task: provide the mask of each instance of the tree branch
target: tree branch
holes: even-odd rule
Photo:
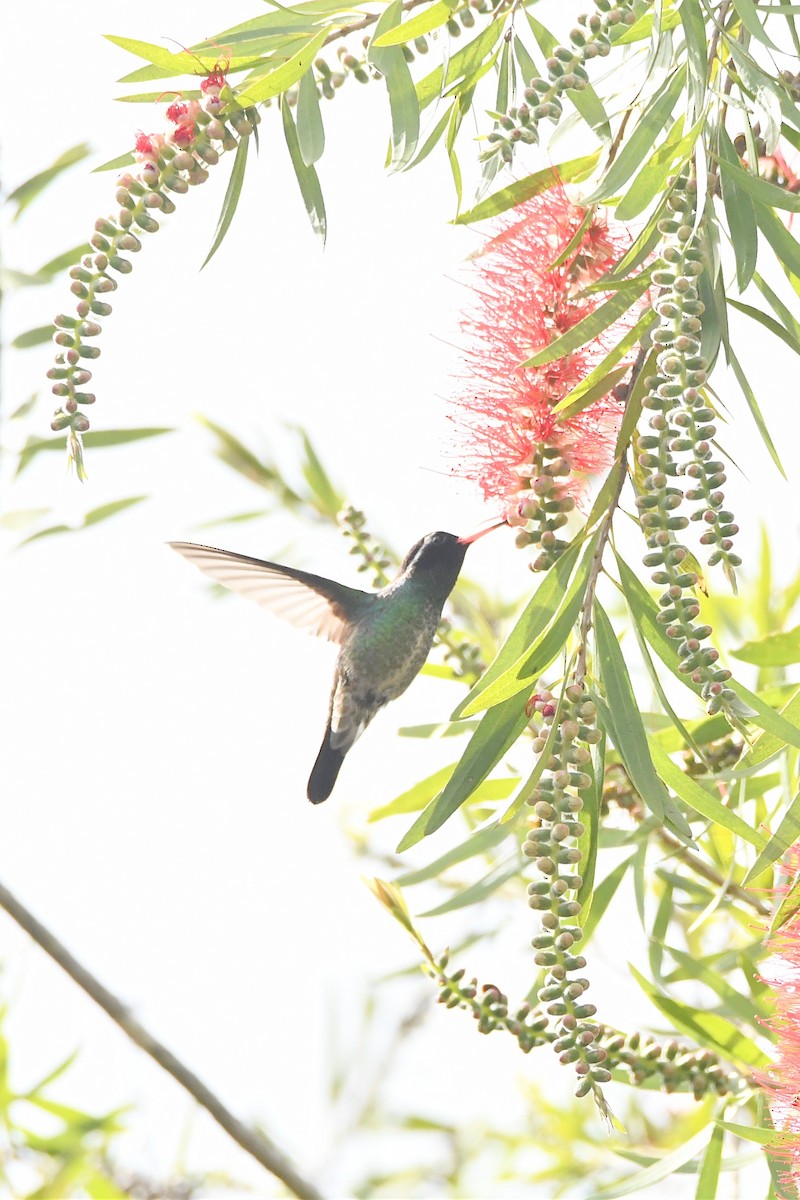
[[[299,1200],[322,1200],[321,1193],[308,1181],[301,1176],[289,1159],[260,1132],[240,1121],[204,1083],[165,1046],[146,1030],[132,1015],[127,1007],[78,962],[60,941],[43,925],[0,882],[0,905],[26,932],[123,1031],[132,1040],[195,1099],[231,1137],[237,1144],[284,1184]]]
[[[658,837],[664,847],[670,850],[671,854],[684,862],[698,875],[730,895],[747,904],[762,916],[770,916],[772,912],[771,906],[765,903],[751,891],[734,883],[726,881],[718,871],[662,827],[658,831]]]
[[[602,567],[602,560],[611,531],[614,517],[627,473],[627,445],[622,448],[619,457],[612,469],[618,471],[618,479],[601,525],[597,546],[593,557],[581,612],[579,632],[579,644],[574,675],[575,683],[582,684],[587,671],[587,646],[589,633],[592,623],[594,598],[599,577]],[[646,360],[649,348],[645,343],[640,348],[629,378],[627,396],[630,397]]]

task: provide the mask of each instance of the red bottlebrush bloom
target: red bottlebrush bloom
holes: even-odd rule
[[[223,68],[219,63],[200,83],[201,89],[205,95],[218,95],[227,84],[226,73],[227,67]]]
[[[166,110],[167,119],[177,126],[186,125],[191,125],[195,122],[197,115],[201,110],[201,106],[197,100],[185,101],[178,100],[173,102]]]
[[[196,135],[195,128],[193,123],[179,124],[171,134],[169,140],[175,145],[184,148],[192,144]]]
[[[580,296],[581,289],[601,276],[631,243],[627,233],[596,216],[587,221],[587,211],[572,201],[560,184],[514,209],[475,260],[475,301],[460,322],[467,344],[463,382],[456,399],[456,422],[462,427],[467,454],[463,472],[478,483],[487,499],[501,503],[509,523],[529,526],[543,498],[562,500],[565,513],[584,492],[584,476],[610,465],[623,406],[612,394],[601,398],[577,415],[563,420],[552,412],[555,405],[591,371],[632,324],[640,310],[639,306],[598,338],[574,352],[541,367],[526,368],[519,366],[597,308],[603,296]]]
[[[166,115],[168,120],[177,125],[184,121],[188,108],[188,103],[181,101],[174,101],[166,110]]]
[[[134,155],[140,161],[156,161],[159,156],[165,140],[163,136],[159,134],[146,134],[139,130],[136,136]]]
[[[778,1035],[775,1060],[766,1073],[756,1073],[759,1082],[767,1093],[773,1123],[781,1139],[767,1148],[769,1154],[786,1165],[781,1181],[787,1196],[796,1197],[800,1191],[800,916],[796,916],[768,940],[767,947],[770,957],[763,971],[763,979],[772,988],[776,1012],[769,1023]],[[788,864],[795,875],[800,867],[800,842],[789,851]]]

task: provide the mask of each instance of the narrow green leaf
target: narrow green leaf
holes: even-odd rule
[[[318,503],[321,511],[332,519],[342,510],[346,498],[335,488],[316,451],[307,433],[302,429],[298,429],[303,448],[302,474]]]
[[[288,59],[265,76],[250,83],[236,97],[241,106],[246,107],[261,103],[267,99],[280,95],[297,82],[310,68],[317,53],[327,37],[329,30],[325,27],[319,31]]]
[[[538,71],[535,62],[522,42],[519,37],[515,35],[513,44],[514,46],[514,52],[521,74],[523,80],[527,86],[531,79],[538,75]]]
[[[746,773],[751,771],[783,750],[788,739],[773,732],[764,732],[756,740],[738,764],[738,769]],[[798,688],[779,712],[779,716],[791,728],[797,729],[800,724],[800,688]],[[790,741],[789,744],[798,744]]]
[[[735,250],[735,258],[739,290],[743,292],[752,278],[757,263],[758,233],[753,204],[746,192],[739,188],[735,175],[721,171],[721,186],[731,240]],[[723,162],[737,164],[738,157],[725,128],[720,126],[720,150]]]
[[[416,14],[403,24],[387,30],[374,37],[372,45],[379,48],[403,45],[444,25],[458,6],[460,0],[440,0]]]
[[[663,627],[656,620],[657,606],[641,583],[621,559],[617,558],[622,586],[631,609],[635,612],[646,639],[675,677],[699,697],[700,687],[692,683],[689,677],[678,670],[679,661],[674,643],[666,638]],[[787,705],[781,713],[777,712],[758,695],[751,692],[735,680],[731,680],[728,685],[753,713],[747,719],[776,739],[768,743],[769,753],[764,752],[764,759],[779,751],[786,742],[800,749],[800,722],[796,722],[800,711],[796,712]]]
[[[705,105],[708,63],[707,58],[708,54],[705,23],[703,11],[699,3],[689,0],[680,5],[679,14],[684,33],[688,70],[690,93],[693,103],[693,114],[695,118],[701,113]]]
[[[510,879],[519,874],[520,864],[516,855],[513,861],[499,864],[491,869],[481,880],[457,892],[448,899],[434,907],[417,915],[421,917],[439,916],[484,901]]]
[[[313,67],[302,76],[299,84],[296,111],[296,122],[298,141],[305,166],[311,166],[319,160],[324,152],[325,136]]]
[[[50,324],[30,329],[16,336],[11,342],[11,346],[16,349],[24,349],[34,347],[50,341],[55,333],[55,328],[53,324]]]
[[[108,41],[160,68],[168,71],[173,75],[183,74],[188,75],[196,74],[199,69],[204,72],[212,72],[219,61],[219,48],[214,49],[213,55],[196,54],[187,50],[172,52],[158,45],[135,39],[111,35],[104,35]],[[231,63],[232,67],[237,60],[233,59]]]
[[[779,263],[796,291],[800,291],[800,245],[771,209],[758,205],[755,210],[758,225],[774,252]]]
[[[499,113],[505,113],[509,107],[510,77],[514,69],[513,60],[511,56],[509,41],[504,39],[498,67],[498,81],[495,104],[495,111]]]
[[[661,196],[666,189],[668,177],[676,173],[691,156],[693,149],[705,126],[705,119],[701,116],[683,137],[683,118],[679,117],[665,139],[637,175],[630,187],[616,207],[615,214],[618,220],[627,221],[643,212],[656,196]]]
[[[327,222],[324,200],[315,167],[305,165],[300,149],[293,117],[289,105],[282,101],[281,106],[284,133],[291,160],[300,189],[302,198],[314,232],[321,238],[324,247],[327,234]]]
[[[770,930],[770,935],[774,934],[795,918],[800,910],[800,875],[794,881],[789,890],[783,898],[774,916]]]
[[[174,432],[174,428],[166,427],[157,428],[136,428],[113,430],[101,430],[91,433],[91,443],[94,448],[108,447]],[[45,439],[29,438],[21,450],[17,466],[16,475],[20,474],[41,451],[57,451],[63,453],[66,448],[66,436]]]
[[[579,182],[589,177],[599,161],[600,150],[592,154],[543,169],[511,184],[482,201],[472,209],[459,215],[453,223],[458,224],[469,224],[495,216],[553,187],[559,183]]]
[[[760,850],[765,846],[766,840],[763,834],[749,825],[735,812],[722,803],[714,793],[708,791],[670,759],[653,738],[649,738],[650,753],[653,765],[661,778],[689,807],[701,816],[715,822]]]
[[[786,666],[800,662],[800,626],[796,626],[792,629],[769,634],[761,639],[744,643],[739,649],[730,651],[737,659],[763,667],[774,666]]]
[[[794,342],[800,343],[800,323],[796,320],[791,311],[758,273],[754,273],[753,282],[765,298],[783,326]]]
[[[474,39],[450,57],[445,68],[440,65],[416,84],[416,91],[420,110],[441,96],[445,90],[462,78],[468,78],[485,63],[487,57],[491,54],[505,27],[505,19],[493,19]]]
[[[779,51],[780,49],[768,36],[759,19],[757,7],[752,0],[735,0],[735,9],[745,28],[750,35],[771,50]]]
[[[655,769],[639,706],[635,698],[624,658],[610,620],[601,605],[596,601],[594,607],[594,618],[597,652],[597,665],[607,704],[602,710],[608,731],[636,790],[657,820],[671,824],[679,832],[681,837],[691,839],[691,829],[671,800]]]
[[[541,52],[546,58],[551,56],[558,43],[556,36],[539,21],[534,17],[526,6],[523,11]]]
[[[754,392],[732,348],[728,346],[728,360],[742,392],[745,398],[759,433],[769,454],[782,476],[786,479],[786,473],[783,467],[776,448],[766,425]]]
[[[706,1126],[674,1150],[644,1169],[636,1172],[622,1181],[608,1186],[593,1194],[588,1200],[614,1200],[618,1197],[627,1196],[656,1184],[667,1178],[704,1151],[710,1137],[710,1128]]]
[[[743,882],[744,886],[779,859],[793,845],[800,840],[800,791],[795,796],[775,832],[770,838],[768,843],[759,855],[756,861],[749,870]]]
[[[701,1163],[694,1200],[715,1200],[717,1193],[721,1163],[724,1137],[724,1130],[717,1124],[713,1131]]]
[[[770,1062],[769,1057],[733,1023],[716,1013],[702,1010],[675,1000],[662,993],[629,963],[629,969],[645,993],[659,1010],[673,1022],[677,1028],[696,1040],[700,1045],[711,1050],[745,1070],[766,1068]]]
[[[646,40],[652,37],[654,33],[662,33],[676,28],[680,21],[679,11],[675,8],[670,8],[656,4],[652,10],[646,10],[642,16],[631,26],[622,30],[614,39],[614,46],[620,46]]]
[[[751,996],[742,995],[713,964],[707,964],[703,959],[672,946],[666,946],[666,950],[683,971],[670,975],[670,982],[690,980],[704,984],[719,997],[728,1015],[744,1025],[759,1029],[761,1017],[766,1018],[768,1014],[766,1006],[755,1004]]]
[[[800,196],[793,193],[745,169],[737,161],[731,161],[727,158],[718,159],[723,181],[727,178],[733,182],[736,188],[753,197],[756,202],[771,209],[777,208],[793,212],[800,212]]]
[[[453,763],[438,770],[399,795],[393,800],[370,811],[368,818],[369,824],[391,816],[421,811],[440,791],[451,775],[457,763]]]
[[[585,397],[590,395],[596,398],[605,395],[616,383],[611,383],[605,391],[599,391],[605,380],[613,377],[613,368],[643,337],[658,318],[658,313],[652,308],[648,308],[637,322],[606,356],[580,383],[553,407],[553,412],[558,414],[562,421],[578,413],[585,407]],[[629,364],[624,371],[631,371]]]
[[[728,305],[760,324],[785,344],[797,354],[800,354],[800,341],[787,331],[784,325],[760,310],[728,297]]]
[[[782,1135],[774,1129],[766,1129],[759,1127],[732,1123],[724,1121],[720,1121],[716,1123],[723,1129],[733,1134],[738,1138],[756,1143],[760,1145],[770,1145],[780,1140]]]
[[[628,311],[650,285],[649,273],[644,273],[636,278],[634,286],[628,287],[616,293],[559,337],[555,338],[548,346],[520,365],[524,367],[537,367],[559,359],[591,341]]]
[[[412,76],[400,47],[394,46],[384,49],[379,48],[378,44],[382,35],[394,29],[399,25],[402,15],[402,0],[392,0],[382,14],[375,27],[375,33],[369,49],[369,59],[384,78],[389,96],[392,124],[392,152],[391,163],[394,168],[402,168],[413,158],[419,138],[420,116],[420,105]]]
[[[800,729],[794,720],[788,719],[788,704],[781,714],[777,712],[756,693],[751,692],[736,680],[730,680],[728,685],[753,713],[747,719],[781,741],[800,749]]]
[[[97,524],[131,507],[135,506],[148,499],[148,495],[140,495],[115,501],[96,507],[85,514],[83,525],[87,527]]]
[[[620,863],[598,884],[594,887],[591,907],[588,918],[582,922],[584,936],[583,943],[587,941],[597,927],[602,917],[608,908],[623,879],[634,862],[636,856],[632,855]]]
[[[7,198],[7,202],[17,207],[12,220],[16,221],[26,209],[56,177],[72,166],[81,161],[91,152],[87,143],[80,143],[65,151],[55,159],[51,166],[37,173],[16,187]]]
[[[490,709],[485,713],[443,790],[426,808],[401,840],[397,852],[403,852],[440,827],[476,790],[523,731],[528,723],[524,703],[515,696],[505,702]]]
[[[132,152],[129,151],[92,169],[92,173],[99,173],[112,170],[121,170],[129,166],[135,165],[136,161]]]
[[[651,152],[658,136],[664,132],[669,118],[686,83],[686,67],[681,67],[670,74],[651,99],[632,132],[625,139],[618,155],[605,175],[600,185],[583,203],[590,205],[618,194],[620,189],[639,166],[646,155]]]
[[[238,142],[230,177],[223,202],[214,238],[210,249],[200,269],[207,265],[221,244],[229,228],[238,205],[244,179],[250,137],[241,137]]]
[[[442,137],[450,122],[455,105],[454,101],[450,106],[446,107],[443,113],[414,159],[409,163],[406,169],[410,169],[420,164],[430,154]]]
[[[513,831],[495,822],[471,834],[465,841],[438,857],[425,867],[404,874],[397,878],[396,883],[401,887],[413,886],[431,879],[437,879],[450,867],[486,853],[499,845],[509,837]],[[517,780],[504,781],[513,787]]]
[[[504,702],[531,688],[537,679],[563,651],[571,630],[577,619],[586,589],[596,543],[596,536],[588,543],[580,564],[545,630],[520,656],[507,670],[501,673],[479,691],[477,686],[457,710],[461,715],[468,716]]]
[[[481,678],[454,711],[452,720],[458,720],[463,717],[465,708],[491,684],[519,660],[520,656],[538,641],[553,619],[577,563],[581,546],[575,541],[544,575],[534,594],[514,627]]]
[[[600,820],[603,798],[604,772],[603,774],[605,743],[600,746],[601,753],[599,759],[593,756],[584,768],[592,780],[592,786],[583,793],[584,805],[581,814],[581,822],[585,828],[577,843],[577,848],[580,853],[580,873],[582,881],[576,897],[581,906],[581,923],[584,928],[593,908],[595,889],[594,885],[600,836]]]

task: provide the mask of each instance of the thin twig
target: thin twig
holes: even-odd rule
[[[658,837],[662,844],[691,868],[695,873],[751,907],[762,916],[770,916],[772,911],[770,907],[747,889],[725,880],[720,873],[662,827],[658,831]]]
[[[596,548],[593,557],[582,607],[579,631],[579,640],[574,677],[576,683],[582,684],[587,672],[587,646],[589,634],[592,624],[594,599],[598,581],[602,567],[602,560],[611,531],[614,517],[627,473],[627,453],[628,447],[624,445],[613,469],[618,472],[618,478],[605,515],[601,524]],[[646,360],[649,347],[643,343],[640,348],[629,378],[627,396],[631,397],[633,390]]]
[[[707,82],[710,84],[719,41],[730,6],[731,0],[723,0],[717,12],[712,18],[714,22],[714,28],[708,50],[707,67]]]
[[[323,47],[334,41],[348,36],[353,33],[369,27],[377,22],[382,13],[368,14],[360,21],[341,28],[328,35],[322,44]],[[403,12],[409,11],[423,3],[427,4],[428,0],[405,0],[401,7]]]
[[[60,941],[43,925],[0,882],[0,905],[29,935],[122,1030],[135,1043],[184,1088],[245,1151],[282,1182],[299,1200],[322,1200],[321,1193],[308,1181],[301,1176],[289,1159],[260,1132],[237,1119],[215,1094],[163,1044],[147,1031],[131,1014],[127,1007],[78,962]]]

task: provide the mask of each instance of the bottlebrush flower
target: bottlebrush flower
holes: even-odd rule
[[[563,419],[553,413],[554,406],[587,376],[635,321],[639,306],[589,344],[540,368],[519,366],[597,308],[603,295],[581,296],[582,288],[599,278],[630,245],[627,233],[575,204],[559,184],[514,209],[475,260],[474,302],[460,321],[466,344],[463,381],[455,400],[455,423],[461,427],[465,449],[463,473],[477,482],[487,500],[499,502],[509,523],[520,527],[520,544],[540,543],[543,553],[533,566],[544,569],[565,545],[554,532],[568,521],[566,514],[584,494],[586,477],[611,463],[623,404],[609,393],[575,416]]]
[[[779,1141],[768,1147],[768,1153],[785,1166],[781,1181],[786,1195],[794,1197],[800,1194],[800,916],[795,916],[767,941],[767,950],[770,956],[763,970],[763,979],[772,988],[775,1005],[774,1014],[769,1023],[778,1036],[775,1060],[766,1073],[757,1073],[756,1078],[767,1093],[773,1124],[781,1135]],[[800,842],[788,853],[788,865],[794,879],[800,867]]]

